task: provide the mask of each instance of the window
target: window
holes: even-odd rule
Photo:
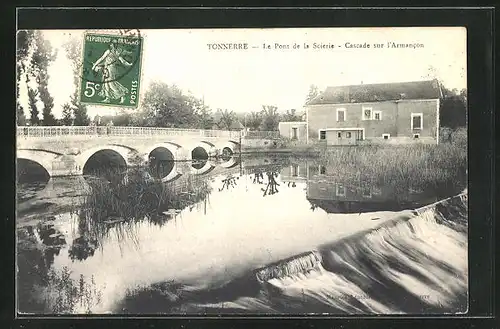
[[[345,190],[345,186],[341,184],[337,184],[336,187],[336,195],[339,196],[345,196],[346,191]]]
[[[322,173],[322,175],[326,174],[326,167],[321,165],[319,169],[321,175]]]
[[[420,135],[421,134],[413,134],[413,138],[416,139],[418,139]]]
[[[411,129],[422,129],[423,127],[423,114],[421,113],[411,113]]]
[[[340,132],[337,133],[338,138],[342,138],[342,133]]]
[[[372,118],[372,108],[370,107],[364,107],[362,108],[363,112],[362,120],[371,120]]]
[[[351,132],[346,132],[346,136],[347,138],[351,138]]]
[[[344,122],[345,120],[345,109],[343,108],[338,108],[336,112],[336,118],[337,122]]]
[[[367,187],[363,189],[362,196],[366,198],[371,198],[372,196],[371,189],[368,187]]]
[[[326,140],[326,131],[324,130],[320,130],[319,133],[319,139],[322,140]]]
[[[292,175],[290,176],[297,177],[299,172],[299,166],[297,164],[293,164],[295,165],[292,165],[291,170]]]
[[[390,138],[390,134],[382,134],[382,136],[384,140],[388,140]]]
[[[296,140],[297,138],[298,140],[298,133],[296,132],[299,130],[295,127],[293,127],[292,130],[292,139]]]
[[[382,111],[374,111],[373,114],[373,119],[376,120],[381,120],[382,115],[381,112]]]

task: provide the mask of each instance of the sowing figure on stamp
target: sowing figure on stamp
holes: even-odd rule
[[[129,54],[132,52],[120,49],[112,42],[109,47],[97,61],[93,65],[92,70],[97,72],[101,71],[102,75],[102,85],[98,95],[104,98],[103,102],[109,102],[112,100],[120,99],[120,105],[124,102],[125,95],[129,92],[128,88],[124,87],[121,83],[117,81],[118,67],[121,64],[128,66],[134,65],[125,60],[122,56],[125,52]]]

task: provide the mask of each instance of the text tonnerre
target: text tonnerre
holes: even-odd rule
[[[248,44],[246,43],[209,43],[207,45],[210,51],[211,50],[244,50],[248,49]]]

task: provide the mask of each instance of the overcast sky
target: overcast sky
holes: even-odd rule
[[[315,84],[322,90],[328,86],[369,83],[412,81],[425,79],[430,66],[434,67],[437,75],[448,88],[466,88],[466,29],[459,27],[414,28],[384,28],[274,29],[176,30],[140,30],[144,38],[141,95],[145,93],[150,82],[156,80],[171,84],[176,84],[185,91],[190,91],[197,97],[204,97],[206,105],[214,109],[221,108],[240,112],[260,110],[262,105],[276,105],[282,112],[293,108],[301,111],[310,85]],[[68,101],[74,87],[72,73],[62,45],[69,38],[83,39],[83,31],[75,30],[44,30],[44,35],[59,52],[57,58],[49,68],[49,90],[54,98],[54,114],[59,117],[64,103]],[[245,51],[209,51],[207,43],[247,42],[250,48]],[[345,49],[345,42],[356,43],[384,43],[384,49]],[[262,43],[300,44],[302,49],[294,50],[262,49]],[[421,43],[425,47],[416,49],[387,48],[387,42],[404,43]],[[89,110],[89,116],[110,114],[115,111],[108,107],[91,106]],[[313,43],[342,45],[342,48],[328,49],[312,49]],[[24,86],[19,93],[27,112],[26,90]],[[311,48],[302,50],[304,42],[310,44]]]

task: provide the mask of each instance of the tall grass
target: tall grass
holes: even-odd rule
[[[72,259],[83,260],[92,255],[103,244],[103,240],[108,237],[111,231],[116,235],[119,241],[127,240],[137,244],[138,242],[135,232],[136,224],[145,220],[157,225],[162,225],[174,217],[167,211],[172,210],[177,212],[207,198],[211,191],[211,187],[207,181],[197,179],[188,175],[180,178],[175,184],[165,183],[148,175],[146,168],[136,167],[128,171],[126,176],[110,173],[106,176],[113,178],[109,180],[95,177],[88,179],[88,190],[84,197],[83,203],[79,206],[77,224],[79,237],[74,240],[69,252]]]
[[[122,220],[126,221],[135,220],[152,219],[156,216],[171,209],[182,209],[205,198],[211,192],[211,188],[206,181],[196,179],[191,176],[184,177],[179,184],[170,184],[151,177],[144,168],[134,168],[128,172],[126,177],[112,182],[102,179],[92,179],[88,181],[90,188],[84,199],[82,207],[85,216],[95,222]]]
[[[52,269],[48,272],[46,280],[48,284],[36,287],[39,293],[39,298],[44,301],[46,312],[58,314],[73,314],[78,313],[82,314],[86,313],[88,314],[92,313],[92,309],[96,306],[100,305],[102,301],[102,293],[95,283],[93,275],[88,279],[82,274],[77,282],[71,278],[71,272],[68,267],[64,267],[60,270],[56,270]]]
[[[405,188],[423,188],[431,186],[437,187],[464,178],[467,167],[467,136],[465,130],[456,130],[451,141],[437,145],[426,145],[422,144],[394,146],[380,146],[372,145],[353,147],[341,147],[329,148],[322,156],[322,160],[335,169],[333,175],[344,181],[363,182],[370,184],[388,184]]]

